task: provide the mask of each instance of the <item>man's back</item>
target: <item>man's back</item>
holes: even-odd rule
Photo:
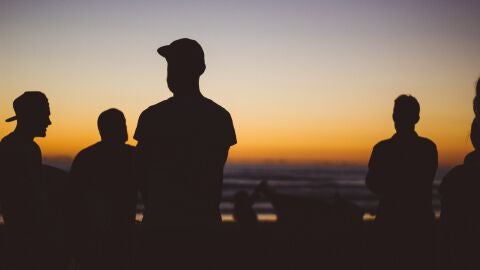
[[[82,197],[80,208],[81,207],[87,211],[87,215],[91,217],[91,222],[109,223],[104,225],[116,227],[123,226],[134,222],[136,202],[136,184],[133,175],[133,147],[125,144],[111,144],[103,142],[99,142],[81,151],[76,157],[72,165],[71,173],[72,187],[76,193]]]
[[[395,135],[390,139],[378,143],[374,148],[369,165],[369,171],[367,175],[367,186],[380,197],[379,214],[382,218],[386,216],[397,219],[404,219],[408,215],[413,215],[417,214],[429,216],[432,211],[431,199],[432,189],[432,184],[437,167],[437,153],[435,144],[429,140],[418,136],[416,133],[404,136]]]
[[[173,97],[150,107],[141,114],[134,138],[138,141],[139,160],[141,173],[145,178],[144,191],[146,210],[144,220],[146,224],[166,225],[184,225],[188,223],[208,225],[220,222],[220,215],[218,207],[220,202],[223,177],[223,167],[227,157],[229,147],[236,143],[235,133],[230,115],[225,109],[201,95],[184,97]]]

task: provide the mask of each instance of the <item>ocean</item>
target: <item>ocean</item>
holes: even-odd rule
[[[225,167],[224,174],[224,181],[222,201],[220,207],[222,214],[228,216],[233,210],[233,197],[235,193],[243,190],[251,194],[259,183],[265,180],[275,190],[280,193],[306,197],[314,197],[327,201],[331,201],[335,196],[339,196],[344,199],[349,201],[362,209],[367,213],[374,214],[378,203],[378,199],[373,193],[369,191],[365,185],[365,178],[367,171],[367,167],[363,165],[347,165],[343,164],[335,165],[330,164],[320,165],[263,164],[229,164]],[[436,213],[438,214],[440,210],[440,199],[438,193],[438,187],[448,168],[439,168],[436,175],[432,190],[433,198],[432,202]],[[265,198],[261,198],[253,204],[255,211],[268,219],[274,212],[272,205]]]
[[[220,208],[223,220],[232,221],[233,203],[233,196],[240,191],[247,191],[250,195],[261,181],[267,181],[269,186],[279,193],[322,199],[328,202],[337,196],[349,201],[364,210],[367,215],[374,214],[378,203],[378,198],[365,187],[365,177],[368,168],[364,165],[340,164],[310,164],[306,165],[279,163],[263,163],[255,164],[226,164],[224,171],[224,180],[222,198]],[[275,213],[272,205],[265,197],[260,197],[253,206],[258,215],[260,220],[269,221],[275,220]],[[437,172],[432,189],[434,210],[438,214],[440,210],[440,199],[438,193],[438,187],[449,168],[440,167]],[[71,163],[68,159],[47,159],[43,163],[68,171]],[[143,209],[141,204],[138,209]]]

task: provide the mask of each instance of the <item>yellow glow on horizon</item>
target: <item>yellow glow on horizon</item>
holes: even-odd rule
[[[13,114],[12,101],[25,90],[40,90],[47,94],[51,107],[53,124],[49,127],[46,138],[36,138],[45,157],[73,157],[82,149],[99,140],[96,122],[99,114],[110,107],[118,108],[125,113],[130,139],[133,134],[140,114],[145,108],[171,96],[166,83],[166,61],[156,53],[156,48],[183,37],[197,39],[204,49],[207,68],[201,79],[201,92],[231,112],[239,143],[230,149],[229,162],[253,162],[276,161],[296,163],[328,162],[367,163],[373,146],[380,141],[391,137],[394,131],[391,115],[394,99],[401,94],[412,94],[420,100],[422,117],[417,127],[419,135],[432,139],[437,145],[441,164],[453,165],[462,162],[464,156],[472,149],[468,137],[470,123],[473,118],[472,105],[474,83],[480,74],[478,1],[464,2],[445,1],[437,3],[394,1],[308,1],[300,5],[292,1],[280,1],[273,6],[265,3],[193,1],[187,5],[154,1],[126,2],[112,5],[107,2],[59,1],[44,0],[26,4],[21,1],[0,2],[1,65],[0,138],[12,131],[16,124],[2,121]],[[135,145],[135,141],[131,139],[127,143]]]

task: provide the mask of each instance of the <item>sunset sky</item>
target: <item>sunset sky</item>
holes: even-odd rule
[[[49,127],[46,138],[36,139],[46,157],[74,156],[78,151],[100,139],[95,123],[100,112],[112,107],[122,110],[126,115],[129,132],[132,137],[140,113],[147,107],[171,96],[166,84],[166,61],[155,52],[157,48],[179,38],[188,37],[196,40],[204,47],[207,69],[201,80],[202,93],[230,111],[236,128],[238,144],[231,149],[229,160],[235,162],[279,161],[292,162],[349,162],[365,164],[375,143],[394,134],[391,116],[394,98],[403,93],[415,95],[421,104],[421,119],[416,131],[438,143],[441,164],[454,164],[462,161],[464,155],[472,149],[468,139],[469,127],[473,117],[472,102],[475,82],[480,75],[480,1],[332,1],[118,1],[0,0],[0,137],[14,130],[15,124],[2,121],[13,115],[12,100],[27,90],[42,90],[49,98],[53,124]]]

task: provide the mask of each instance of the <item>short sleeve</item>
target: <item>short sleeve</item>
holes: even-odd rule
[[[225,129],[226,142],[227,146],[231,146],[236,144],[237,142],[236,134],[235,131],[232,118],[231,117],[229,113],[227,113],[226,126],[225,125],[226,131]]]
[[[146,111],[145,111],[143,112],[142,112],[139,118],[135,132],[133,138],[138,142],[139,142],[145,139],[145,135],[146,131],[145,132],[146,126]]]
[[[372,151],[370,159],[368,163],[368,170],[366,176],[366,186],[372,191],[377,194],[382,191],[380,185],[381,187],[382,181],[382,175],[381,170],[383,165],[381,164],[380,163],[383,155],[379,154],[380,150],[379,149],[380,147],[378,143],[377,145],[375,145]]]

